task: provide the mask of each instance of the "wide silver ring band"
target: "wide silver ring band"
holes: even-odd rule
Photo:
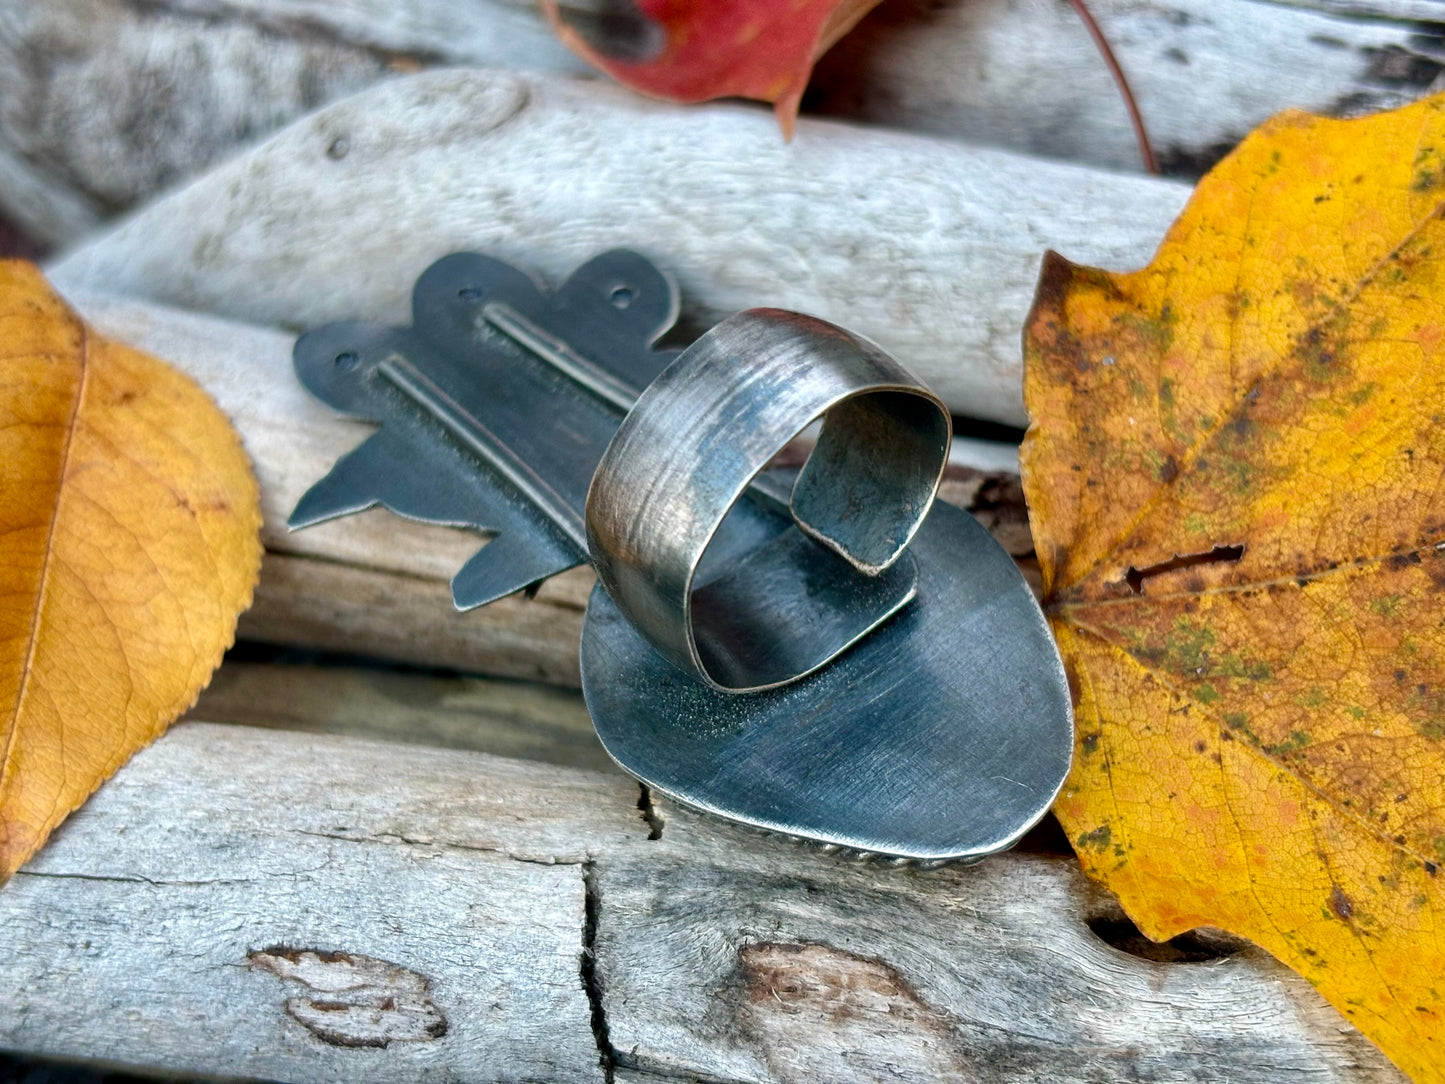
[[[729,317],[696,341],[644,391],[609,444],[590,486],[585,513],[590,551],[601,582],[624,615],[670,662],[715,688],[738,693],[783,683],[800,673],[764,685],[712,673],[699,653],[692,601],[694,574],[724,516],[776,454],[815,419],[824,417],[819,439],[793,486],[788,509],[801,531],[847,560],[865,581],[895,563],[927,515],[946,466],[952,419],[938,398],[877,345],[823,320],[783,310],[754,309]],[[728,614],[732,629],[747,627],[747,614]]]

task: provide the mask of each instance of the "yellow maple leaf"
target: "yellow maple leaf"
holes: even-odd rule
[[[1287,112],[1267,123],[1204,179],[1146,270],[1115,275],[1048,256],[1026,334],[1025,396],[1033,423],[1023,449],[1024,480],[1051,619],[1076,690],[1078,745],[1075,766],[1055,807],[1087,870],[1115,891],[1138,926],[1157,940],[1206,924],[1247,936],[1303,975],[1417,1080],[1445,1078],[1445,650],[1445,99],[1351,122]]]
[[[7,878],[94,789],[192,703],[233,639],[237,615],[249,604],[260,561],[258,492],[243,450],[223,414],[190,379],[153,358],[95,335],[71,312],[32,265],[0,261],[0,713],[0,882]]]

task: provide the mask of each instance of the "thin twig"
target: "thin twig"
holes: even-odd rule
[[[1069,0],[1070,5],[1080,17],[1104,60],[1124,100],[1136,137],[1145,169],[1150,174],[1157,175],[1159,171],[1156,159],[1144,125],[1142,116],[1128,81],[1110,45],[1086,4],[1084,0]]]

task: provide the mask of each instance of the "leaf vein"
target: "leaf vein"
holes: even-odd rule
[[[74,316],[69,316],[79,333],[80,347],[77,356],[79,379],[65,432],[65,444],[62,452],[58,483],[49,521],[43,559],[28,631],[27,655],[20,674],[15,704],[6,733],[4,750],[0,757],[0,802],[3,797],[10,774],[19,724],[31,685],[31,677],[38,648],[40,619],[47,597],[51,561],[54,551],[56,526],[59,520],[66,489],[65,483],[70,470],[75,428],[88,386],[89,368],[89,333],[85,325]]]

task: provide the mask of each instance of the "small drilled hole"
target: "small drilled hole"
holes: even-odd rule
[[[629,307],[636,297],[636,292],[630,287],[626,285],[617,285],[612,290],[609,298],[613,306],[620,310],[624,310]]]
[[[457,296],[461,299],[470,301],[480,299],[484,293],[480,287],[472,286],[467,286],[458,290]]]
[[[334,359],[334,363],[337,368],[344,372],[350,372],[356,369],[361,360],[359,354],[353,351],[346,351],[336,355]]]

